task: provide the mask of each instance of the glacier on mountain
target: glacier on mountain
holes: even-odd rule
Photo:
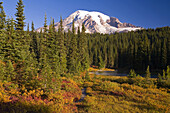
[[[102,13],[94,11],[91,11],[79,10],[73,13],[69,16],[63,20],[63,27],[65,32],[66,32],[69,30],[67,29],[72,30],[72,23],[74,18],[74,22],[75,30],[77,31],[79,26],[81,30],[82,24],[83,22],[84,24],[86,29],[86,33],[98,33],[109,34],[117,32],[123,32],[134,31],[142,29],[141,27],[137,27],[131,24],[127,23],[121,23],[118,19],[114,17],[110,17]],[[59,24],[59,22],[58,21],[55,25],[56,30],[58,30]],[[39,31],[42,27],[36,30]]]

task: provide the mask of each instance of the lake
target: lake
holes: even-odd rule
[[[117,71],[117,70],[115,71],[101,71],[89,72],[89,74],[103,75],[108,76],[126,76],[130,74],[128,73],[123,73]],[[151,78],[157,78],[157,75],[151,75]],[[144,77],[145,75],[144,74],[140,74],[140,76]]]

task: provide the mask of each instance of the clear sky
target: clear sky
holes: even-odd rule
[[[58,22],[61,15],[64,19],[65,18],[74,12],[78,10],[97,11],[101,12],[109,16],[116,17],[122,22],[125,22],[130,23],[134,25],[139,26],[146,28],[153,28],[166,26],[170,26],[170,0],[23,0],[25,6],[24,11],[26,18],[25,22],[30,23],[30,25],[33,20],[36,28],[43,26],[44,22],[44,17],[45,13],[47,13],[48,23],[49,25],[50,19],[52,16],[55,20],[55,22]],[[3,5],[7,16],[11,17],[11,16],[15,18],[14,14],[16,13],[16,5],[18,0],[0,0],[4,3]]]

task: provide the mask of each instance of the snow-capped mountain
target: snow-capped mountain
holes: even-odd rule
[[[84,24],[86,29],[86,33],[94,33],[96,32],[106,34],[110,34],[116,32],[122,32],[133,31],[141,29],[141,27],[137,27],[131,24],[127,23],[121,23],[118,19],[114,17],[110,17],[102,13],[93,11],[91,12],[82,10],[78,10],[70,15],[70,16],[63,20],[63,25],[64,31],[66,31],[67,32],[69,28],[71,31],[72,27],[72,23],[74,18],[75,24],[74,23],[76,32],[77,31],[79,26],[81,30],[82,24],[83,22]],[[59,23],[58,21],[55,25],[56,30],[58,30]],[[36,30],[38,31],[39,32],[42,27]]]

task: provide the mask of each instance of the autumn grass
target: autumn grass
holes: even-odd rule
[[[0,81],[0,113],[71,113],[78,112],[75,104],[74,101],[80,99],[81,95],[81,90],[78,86],[76,82],[69,78],[62,78],[61,85],[61,89],[56,92],[54,92],[51,90],[50,89],[48,90],[40,88],[32,90],[27,90],[24,86],[20,87],[18,85],[11,82],[4,81]]]
[[[115,71],[115,69],[104,68],[100,69],[92,67],[91,67],[87,70],[91,72],[100,71]]]
[[[32,90],[28,90],[23,86],[19,86],[11,82],[4,81],[0,81],[0,112],[5,113],[20,112],[49,113],[73,113],[77,112],[82,113],[86,112],[89,113],[160,113],[169,113],[170,109],[170,93],[169,95],[170,90],[167,88],[157,88],[156,83],[156,79],[146,79],[139,76],[135,78],[108,76],[94,75],[90,74],[90,78],[86,77],[86,73],[85,72],[78,75],[72,76],[71,78],[67,77],[61,77],[61,89],[56,92],[51,91],[40,88]],[[87,96],[85,98],[82,102],[74,102],[80,99],[81,95],[81,89],[86,87],[86,92]]]
[[[140,77],[136,79],[139,80],[142,81],[141,84],[145,84],[143,82],[148,82],[146,86],[145,85],[135,84],[137,83],[135,79],[131,79],[132,83],[130,85],[127,81],[130,79],[126,77],[101,76],[91,75],[91,80],[85,82],[84,86],[87,87],[86,92],[88,95],[86,96],[84,101],[78,105],[79,109],[77,110],[81,113],[87,112],[90,113],[105,113],[103,112],[110,113],[160,113],[158,112],[165,113],[169,113],[170,109],[170,93],[166,93],[170,90],[162,88],[158,89],[154,83],[156,79],[148,79],[150,80],[146,81],[145,78]],[[152,81],[153,80],[153,82],[149,82]]]

